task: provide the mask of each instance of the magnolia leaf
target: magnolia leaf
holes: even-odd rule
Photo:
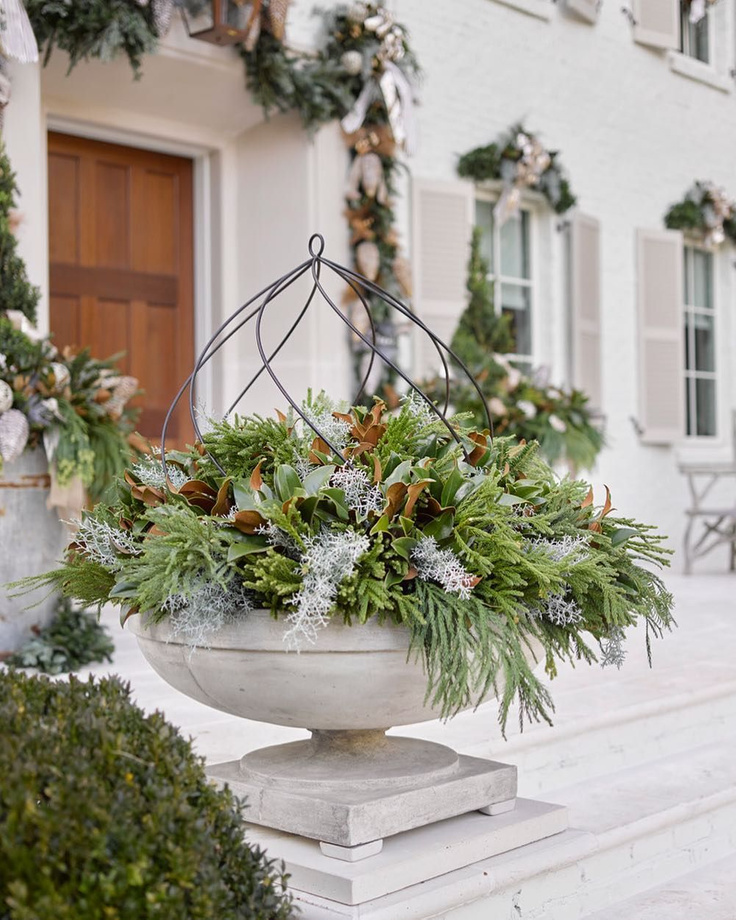
[[[229,477],[224,480],[217,493],[216,501],[212,509],[211,514],[215,516],[226,516],[229,512],[232,506],[229,495],[232,478]]]
[[[408,486],[403,482],[394,482],[387,488],[386,495],[387,505],[384,512],[391,520],[402,506],[408,491]]]
[[[274,485],[276,493],[281,501],[286,501],[294,496],[297,491],[301,489],[302,483],[296,471],[289,464],[280,464],[276,470],[274,478]]]
[[[371,456],[374,468],[373,479],[373,483],[376,484],[380,483],[382,480],[382,470],[380,460],[378,456],[374,453],[372,453]]]
[[[593,489],[591,485],[586,496],[581,505],[581,508],[585,508],[591,506],[593,503],[594,498]]]
[[[328,483],[336,469],[335,465],[328,465],[311,471],[305,478],[302,485],[308,495],[315,495],[324,486]]]
[[[234,561],[244,556],[267,551],[270,545],[268,539],[265,535],[256,534],[243,542],[239,541],[230,545],[227,556],[228,563]]]
[[[370,531],[370,535],[388,531],[390,524],[390,518],[385,514],[378,519]]]
[[[416,503],[422,491],[430,484],[431,480],[426,479],[413,483],[408,486],[407,493],[408,498],[404,510],[404,516],[410,518]]]
[[[432,520],[421,529],[425,536],[432,536],[439,542],[448,538],[452,533],[454,521],[454,511],[447,510],[438,517]]]
[[[264,459],[261,459],[251,474],[249,482],[251,489],[258,492],[262,488],[263,482],[261,471],[261,467]]]
[[[412,460],[404,460],[399,463],[387,477],[384,481],[387,487],[395,483],[402,481],[408,481],[411,474]]]
[[[418,540],[410,537],[401,537],[393,540],[392,539],[391,546],[397,554],[408,561],[410,560],[411,553],[418,543]]]
[[[255,534],[259,528],[265,525],[266,521],[259,512],[252,510],[243,510],[237,512],[232,519],[233,526],[242,532],[248,534]]]
[[[612,547],[617,547],[623,544],[631,538],[640,535],[636,529],[625,527],[618,528],[611,534],[610,539]]]

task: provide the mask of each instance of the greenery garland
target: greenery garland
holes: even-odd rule
[[[697,181],[687,193],[682,201],[671,206],[664,218],[665,226],[670,229],[682,230],[697,237],[708,245],[720,245],[727,237],[732,243],[736,243],[736,204],[726,196],[725,192],[713,183],[704,181]]]
[[[568,180],[558,161],[559,152],[546,150],[536,136],[519,123],[514,125],[498,141],[472,150],[460,157],[457,167],[458,176],[476,181],[502,180],[509,189],[533,188],[539,191],[547,198],[555,213],[562,214],[574,206],[576,200]]]
[[[24,262],[17,253],[17,240],[14,232],[17,221],[15,210],[17,202],[18,189],[15,175],[12,170],[2,142],[0,142],[0,312],[17,311],[31,322],[35,322],[40,293],[39,289],[30,283]]]
[[[255,416],[216,423],[190,453],[174,452],[133,465],[119,484],[118,496],[87,513],[60,569],[23,583],[27,587],[50,585],[85,605],[113,603],[121,607],[121,619],[140,612],[151,623],[170,617],[175,631],[193,645],[206,645],[219,627],[245,616],[251,607],[267,607],[285,621],[285,640],[290,648],[319,639],[319,628],[333,615],[357,625],[373,617],[404,624],[427,667],[429,697],[444,717],[477,702],[494,686],[501,692],[500,719],[504,725],[514,699],[523,718],[550,719],[551,699],[525,659],[524,648],[534,638],[545,647],[547,672],[554,674],[558,660],[596,660],[591,641],[599,645],[602,663],[621,664],[623,629],[641,620],[655,636],[671,626],[671,598],[651,566],[667,564],[667,551],[651,528],[613,514],[610,497],[598,508],[586,483],[558,478],[538,456],[537,446],[489,436],[456,417],[449,430],[419,397],[411,397],[392,415],[379,400],[370,411],[359,407],[344,412],[320,394],[301,407],[310,421],[341,448],[341,457],[290,412],[274,419]]]
[[[139,78],[143,55],[156,52],[159,36],[157,32],[153,6],[132,0],[86,0],[80,3],[67,0],[24,0],[30,21],[40,49],[45,47],[44,66],[48,63],[54,46],[66,52],[70,57],[69,72],[80,62],[95,59],[109,61],[120,55],[126,56],[135,74]]]
[[[511,365],[505,355],[514,352],[515,346],[508,316],[495,312],[492,287],[488,279],[489,264],[481,253],[481,229],[476,228],[472,237],[467,286],[469,294],[468,306],[461,316],[451,344],[453,350],[471,372],[480,387],[492,413],[496,433],[523,441],[538,441],[542,453],[550,463],[563,462],[573,471],[592,468],[604,442],[600,424],[593,418],[584,393],[574,389],[569,391],[547,384],[540,372],[529,376]],[[485,425],[485,410],[477,391],[465,378],[464,374],[455,366],[455,378],[452,384],[452,406],[457,413],[471,414],[476,425]],[[435,378],[422,383],[422,388],[439,405],[444,399],[445,379]]]

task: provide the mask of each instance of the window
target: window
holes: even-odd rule
[[[686,435],[691,436],[713,436],[717,435],[715,331],[714,274],[714,254],[692,246],[686,246],[684,252],[684,287],[685,295],[684,316],[686,404]]]
[[[681,45],[680,50],[684,54],[707,64],[711,62],[710,53],[710,31],[709,12],[706,7],[704,14],[697,23],[690,22],[690,14],[692,3],[698,1],[681,0]]]
[[[495,309],[510,317],[515,346],[514,353],[510,356],[516,365],[528,372],[531,368],[533,350],[532,331],[532,315],[531,216],[529,211],[522,209],[498,227],[493,215],[494,203],[489,200],[476,200],[475,222],[482,230],[481,250],[489,265],[489,280],[492,284]]]

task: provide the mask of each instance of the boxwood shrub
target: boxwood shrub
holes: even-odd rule
[[[0,673],[0,920],[242,920],[283,920],[293,915],[282,868],[244,840],[241,808],[228,790],[218,791],[207,782],[203,761],[193,753],[191,746],[159,713],[147,715],[130,700],[130,687],[115,679],[57,682],[8,670]]]

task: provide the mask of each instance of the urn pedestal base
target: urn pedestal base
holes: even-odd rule
[[[523,867],[543,840],[559,834],[562,846],[568,837],[566,808],[521,798],[512,811],[492,817],[475,812],[448,819],[387,838],[381,853],[354,863],[327,858],[316,841],[251,824],[247,828],[247,840],[264,848],[269,857],[283,860],[290,876],[289,887],[296,899],[302,920],[394,920],[404,916],[412,918],[445,915],[441,908],[455,903],[457,896],[466,902],[468,888],[478,892],[492,881],[500,860],[505,867],[517,861],[523,878]]]
[[[417,739],[388,736],[381,730],[361,731],[314,731],[310,740],[264,748],[237,760],[207,767],[210,779],[229,786],[237,796],[246,798],[248,807],[246,817],[249,822],[319,841],[324,855],[352,862],[378,854],[384,838],[473,811],[494,815],[514,808],[517,785],[517,767],[459,754],[442,745]]]

